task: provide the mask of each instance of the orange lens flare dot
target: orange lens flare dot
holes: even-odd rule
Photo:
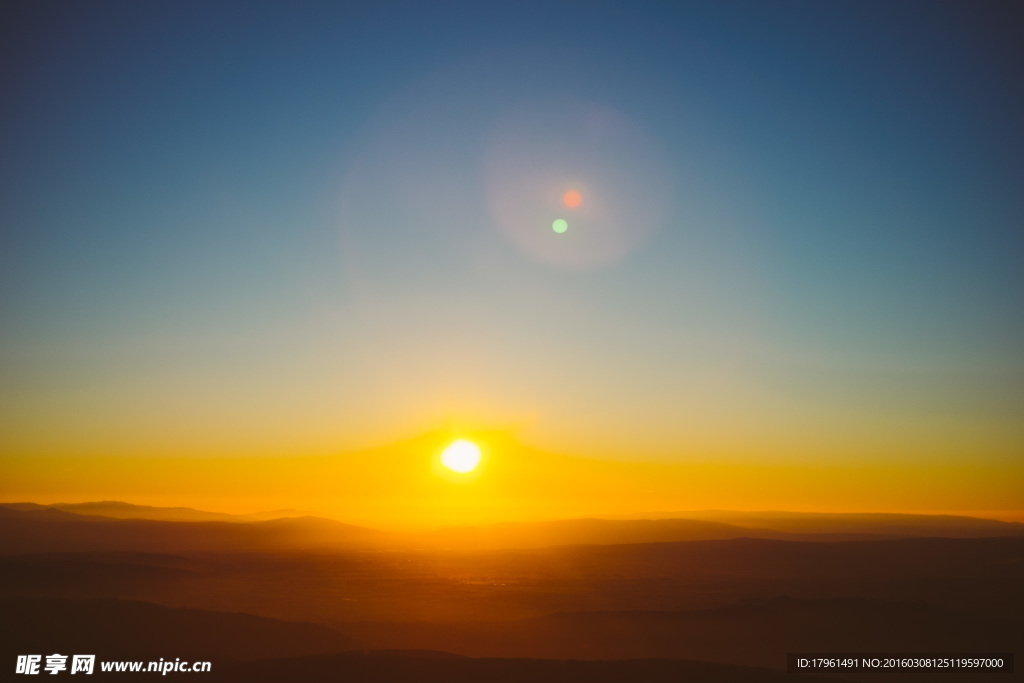
[[[582,196],[580,192],[576,190],[570,190],[565,192],[562,198],[562,201],[565,206],[569,208],[578,208],[582,202]]]

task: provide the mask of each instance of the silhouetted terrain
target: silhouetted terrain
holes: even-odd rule
[[[258,551],[272,550],[365,548],[395,545],[387,533],[316,517],[283,518],[258,522],[212,521],[183,522],[140,519],[122,519],[76,514],[50,508],[39,510],[17,510],[0,506],[0,545],[5,553],[125,551],[137,552]]]
[[[1024,538],[988,539],[916,539],[830,543],[791,542],[747,539],[610,546],[576,546],[513,551],[444,552],[439,551],[308,553],[195,553],[187,555],[104,553],[56,553],[0,558],[0,591],[4,595],[129,598],[179,606],[251,612],[284,619],[312,621],[334,625],[354,621],[449,621],[528,618],[556,612],[705,609],[746,600],[789,596],[799,598],[860,597],[893,601],[918,601],[999,618],[1024,611]]]
[[[750,512],[708,510],[692,511],[643,513],[602,517],[608,519],[632,520],[643,519],[653,520],[676,519],[701,520],[799,534],[867,534],[927,537],[982,537],[1024,534],[1024,524],[964,516],[944,515],[921,515],[894,513],[824,513],[773,511]]]
[[[53,652],[94,653],[109,658],[129,658],[250,659],[260,657],[283,657],[351,650],[359,644],[330,628],[316,624],[287,622],[248,614],[215,612],[207,610],[170,608],[148,603],[108,599],[82,601],[50,598],[16,599],[0,599],[0,640],[4,654]]]
[[[614,611],[565,613],[508,622],[481,621],[440,624],[433,623],[353,624],[348,629],[369,646],[446,650],[474,656],[603,659],[650,658],[698,659],[777,668],[785,666],[785,652],[891,651],[898,652],[1019,651],[1024,643],[1024,622],[1018,619],[986,619],[924,604],[847,598],[808,600],[777,598],[696,611]]]
[[[311,516],[289,517],[260,521],[181,508],[156,508],[111,502],[44,507],[25,502],[0,506],[0,551],[4,554],[113,551],[156,552],[322,550],[400,550],[423,549],[458,550],[523,549],[570,545],[611,545],[747,538],[812,541],[833,541],[923,537],[967,538],[1024,536],[1023,524],[952,516],[932,517],[913,515],[805,515],[794,513],[735,513],[744,524],[688,519],[580,519],[448,528],[426,533],[392,533]]]
[[[309,516],[309,514],[293,510],[281,510],[241,515],[213,512],[184,507],[159,507],[133,504],[119,501],[98,501],[82,503],[59,503],[48,505],[42,505],[34,503],[4,503],[2,507],[24,511],[38,511],[50,508],[76,514],[109,517],[119,519],[143,519],[167,521],[263,521],[288,517]]]
[[[123,520],[52,509],[0,509],[0,613],[7,641],[31,652],[94,649],[98,655],[200,657],[216,660],[225,680],[292,680],[272,673],[291,666],[315,679],[345,670],[345,680],[468,679],[519,680],[518,675],[554,680],[659,680],[686,675],[693,680],[777,680],[772,672],[701,667],[692,660],[784,670],[787,651],[1024,651],[1024,539],[1013,525],[960,518],[894,520],[807,522],[814,535],[767,530],[780,538],[754,538],[758,531],[717,521],[667,520],[578,520],[446,530],[425,534],[392,534],[316,518],[292,518],[264,522]],[[357,645],[372,650],[430,650],[488,659],[438,661],[421,653],[275,661],[253,669],[231,661],[338,652]],[[902,530],[936,528],[947,537],[899,537],[841,541],[866,529],[893,529],[897,521]],[[558,661],[513,663],[509,658],[632,660],[596,665]],[[721,534],[736,538],[691,540]],[[974,538],[985,528],[994,536]]]
[[[311,681],[335,680],[362,683],[389,683],[395,681],[415,681],[419,683],[477,683],[481,681],[492,683],[619,683],[623,682],[674,683],[689,681],[704,683],[793,683],[794,676],[775,671],[698,662],[659,660],[633,660],[602,662],[523,659],[480,659],[446,656],[440,653],[413,652],[405,653],[372,652],[364,655],[357,653],[225,665],[219,668],[218,680],[246,682],[298,680]],[[801,676],[797,679],[811,683],[836,679],[813,676]]]
[[[608,545],[755,538],[781,540],[862,540],[891,537],[902,537],[904,534],[888,534],[849,532],[838,534],[828,532],[801,534],[717,522],[686,519],[636,520],[614,520],[587,518],[544,522],[497,524],[481,527],[453,527],[413,537],[421,546],[457,549],[525,549],[572,545]]]

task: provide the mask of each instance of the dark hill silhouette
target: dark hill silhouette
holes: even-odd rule
[[[130,552],[57,553],[0,557],[0,596],[122,597],[202,609],[182,610],[124,601],[0,600],[0,649],[25,652],[92,651],[111,658],[178,657],[227,662],[225,652],[236,659],[334,651],[353,645],[341,632],[372,648],[430,649],[474,656],[609,659],[680,659],[783,668],[787,651],[1022,651],[1024,538],[931,538],[846,542],[797,542],[747,538],[669,543],[558,546],[521,550],[453,551],[224,551],[176,555]],[[350,664],[353,680],[387,680],[388,672],[405,675],[403,665],[359,661]],[[499,681],[522,665],[492,662],[479,667]],[[81,526],[79,517],[53,510],[40,512],[71,529]],[[608,680],[646,680],[623,663],[623,677]],[[321,680],[314,665],[310,678],[287,676],[278,680]],[[120,525],[120,520],[95,520],[83,526]],[[311,622],[335,627],[332,631],[293,622]],[[665,664],[653,665],[656,671],[684,671]],[[455,678],[472,674],[440,668]],[[149,523],[192,528],[194,523]]]
[[[310,681],[338,680],[353,683],[501,683],[629,683],[679,683],[685,681],[704,683],[792,683],[794,676],[775,671],[702,662],[657,660],[592,661],[521,659],[475,659],[425,652],[369,652],[228,664],[217,667],[216,680],[229,682]],[[799,680],[811,683],[823,683],[837,679],[814,676],[800,676]]]
[[[608,545],[737,539],[742,538],[809,541],[841,541],[922,536],[935,537],[976,537],[1021,536],[1022,525],[968,518],[901,516],[899,522],[844,519],[827,521],[786,517],[785,526],[801,525],[814,533],[799,533],[701,520],[681,519],[635,520],[579,519],[544,522],[498,524],[482,527],[457,527],[416,534],[385,532],[317,517],[286,517],[262,521],[180,521],[88,515],[18,503],[15,508],[0,506],[0,552],[7,555],[48,552],[133,552],[172,553],[214,551],[336,550],[465,550],[526,549],[568,545]],[[108,502],[67,506],[96,511],[120,510],[120,515],[134,514],[140,506]],[[186,508],[153,508],[171,516]]]
[[[634,519],[583,518],[537,522],[496,524],[478,527],[453,527],[418,535],[417,542],[427,547],[454,549],[524,549],[568,545],[614,545],[636,543],[665,543],[707,540],[723,540],[743,538],[802,541],[833,541],[876,540],[923,537],[967,538],[1024,536],[1024,525],[1002,521],[950,516],[900,515],[804,515],[800,513],[783,513],[779,516],[738,513],[744,515],[735,519],[724,518],[719,520],[669,517],[654,519],[638,516]]]
[[[0,503],[2,507],[25,511],[42,510],[50,508],[81,515],[99,516],[120,519],[144,519],[164,521],[262,521],[286,517],[311,516],[294,510],[281,510],[239,515],[226,513],[213,512],[184,507],[159,507],[135,504],[119,501],[97,501],[81,503],[58,503],[47,505],[32,503]]]
[[[893,513],[825,513],[772,511],[750,512],[709,510],[711,511],[696,511],[638,513],[630,515],[602,516],[607,519],[630,520],[651,519],[655,520],[682,519],[708,521],[794,534],[860,534],[907,537],[939,537],[962,538],[1024,535],[1024,523],[953,515],[928,515]]]
[[[208,552],[169,557],[165,554],[117,553],[59,553],[0,557],[0,596],[121,597],[175,605],[244,612],[334,625],[356,621],[519,619],[557,612],[612,610],[685,610],[719,606],[745,599],[790,595],[801,598],[856,596],[887,600],[914,600],[1002,617],[1024,610],[1024,538],[985,538],[981,539],[915,539],[824,543],[742,539],[672,543],[561,546],[537,549],[462,552],[420,551]]]
[[[471,656],[603,659],[653,658],[691,659],[784,669],[786,652],[927,652],[1019,651],[1024,642],[1024,621],[983,618],[925,604],[846,598],[807,600],[778,598],[748,602],[707,610],[679,611],[614,611],[566,613],[509,622],[469,622],[442,624],[352,624],[350,630],[370,646],[383,647],[441,649]]]
[[[154,589],[164,592],[170,587],[197,580],[201,576],[194,563],[180,557],[131,553],[58,553],[0,558],[0,595],[67,597],[77,598],[100,597],[137,598],[153,593]]]
[[[425,545],[446,548],[471,549],[523,549],[570,545],[607,545],[729,539],[746,537],[765,538],[789,538],[788,534],[747,528],[725,523],[680,519],[652,520],[632,520],[626,521],[586,518],[543,522],[494,524],[482,527],[452,527],[422,535]]]
[[[158,507],[132,504],[119,501],[98,501],[74,504],[60,503],[41,505],[33,503],[3,503],[3,507],[23,511],[36,511],[51,509],[81,515],[107,517],[119,519],[144,519],[168,521],[248,521],[243,517],[222,513],[210,512],[183,507]]]
[[[5,654],[34,653],[90,653],[107,658],[178,657],[196,659],[247,659],[295,656],[351,650],[358,646],[355,641],[328,627],[309,623],[289,622],[246,614],[166,607],[149,603],[108,599],[92,600],[74,600],[50,598],[0,598],[0,643]]]
[[[0,549],[5,554],[56,552],[105,552],[118,551],[168,553],[207,551],[264,551],[271,550],[368,548],[394,545],[391,534],[316,517],[283,518],[257,522],[184,522],[137,519],[115,519],[98,516],[79,515],[50,508],[39,510],[18,510],[0,507]]]

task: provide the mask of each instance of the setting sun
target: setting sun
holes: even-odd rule
[[[576,190],[570,190],[565,192],[562,199],[564,205],[569,208],[576,208],[580,206],[582,202],[582,196],[580,192]]]
[[[473,471],[478,465],[481,459],[481,449],[474,443],[464,439],[457,439],[445,448],[441,455],[441,462],[443,466],[455,472],[466,473]]]

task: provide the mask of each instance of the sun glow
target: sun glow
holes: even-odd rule
[[[441,455],[441,464],[450,470],[460,473],[468,473],[476,469],[481,459],[481,449],[474,443],[464,439],[457,439],[445,448]]]

